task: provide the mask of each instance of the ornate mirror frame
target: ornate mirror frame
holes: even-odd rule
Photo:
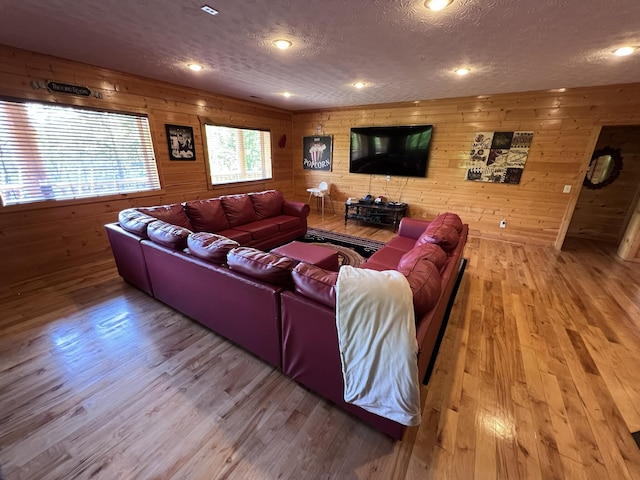
[[[623,157],[621,156],[620,149],[615,149],[609,146],[606,146],[601,149],[594,151],[589,166],[591,167],[600,157],[609,155],[613,164],[608,176],[602,182],[594,183],[585,175],[583,184],[586,188],[593,189],[600,189],[610,184],[617,179],[623,167]]]

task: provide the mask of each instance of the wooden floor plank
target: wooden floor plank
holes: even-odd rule
[[[299,385],[253,355],[121,281],[111,260],[0,288],[0,465],[7,479],[135,478],[140,479],[295,479],[299,478],[413,480],[453,478],[468,479],[640,479],[640,451],[629,433],[640,429],[640,265],[618,260],[613,247],[585,240],[568,240],[563,251],[470,237],[465,252],[468,262],[429,384],[422,390],[423,416],[421,425],[408,430],[402,443],[393,441]],[[351,222],[345,227],[342,215],[320,216],[313,212],[309,225],[383,241],[391,239],[393,232]]]

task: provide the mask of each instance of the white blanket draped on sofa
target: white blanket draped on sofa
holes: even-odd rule
[[[418,378],[417,359],[418,349],[411,289],[404,275],[395,271],[377,271],[344,266],[340,268],[336,289],[336,322],[344,383],[344,400],[368,411],[408,426],[414,426],[420,424],[420,383]]]

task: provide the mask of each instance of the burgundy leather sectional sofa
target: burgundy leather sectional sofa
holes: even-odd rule
[[[264,251],[304,235],[309,205],[284,200],[280,192],[269,191],[242,195],[234,195],[173,205],[125,210],[119,214],[119,223],[105,225],[120,274],[128,282],[248,350],[275,366],[289,376],[394,438],[402,438],[405,426],[344,402],[340,360],[335,321],[335,285],[338,273]],[[463,249],[468,229],[455,214],[443,214],[430,223],[404,218],[397,236],[370,258],[362,267],[380,270],[395,269],[405,274],[412,288],[417,325],[419,375],[422,379],[430,361],[450,297],[461,269]]]
[[[338,274],[321,270],[311,265],[300,263],[293,269],[294,291],[286,290],[282,293],[282,367],[284,373],[394,438],[401,439],[406,428],[399,423],[368,412],[343,400],[343,383],[335,317],[335,286]],[[403,217],[396,236],[360,267],[378,270],[397,270],[406,275],[412,290],[416,320],[416,333],[419,350],[417,362],[419,378],[424,379],[431,362],[441,327],[459,277],[464,269],[463,251],[469,228],[456,214],[446,213],[429,222]]]
[[[129,209],[119,212],[119,222],[105,225],[119,273],[127,282],[245,348],[277,367],[281,367],[280,328],[280,294],[284,287],[278,281],[277,275],[266,276],[267,282],[260,279],[260,270],[253,277],[230,269],[227,265],[227,253],[231,248],[245,246],[254,249],[269,249],[298,238],[306,233],[309,208],[307,204],[285,200],[280,191],[269,191],[192,201],[179,204]],[[293,261],[289,260],[288,268],[293,268]],[[290,274],[285,283],[290,285]],[[209,232],[218,232],[218,237]]]

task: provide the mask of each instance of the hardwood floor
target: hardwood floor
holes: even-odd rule
[[[423,388],[423,424],[408,431],[403,442],[394,442],[291,381],[255,357],[121,281],[110,261],[21,286],[21,295],[7,294],[1,297],[0,342],[0,463],[6,479],[122,478],[127,479],[467,479],[640,479],[640,452],[629,432],[640,429],[640,265],[616,260],[614,248],[592,242],[568,240],[563,252],[471,237],[464,252],[468,263],[430,383]],[[344,227],[342,215],[326,215],[323,222],[314,212],[310,225],[387,241],[394,233],[351,223]]]

